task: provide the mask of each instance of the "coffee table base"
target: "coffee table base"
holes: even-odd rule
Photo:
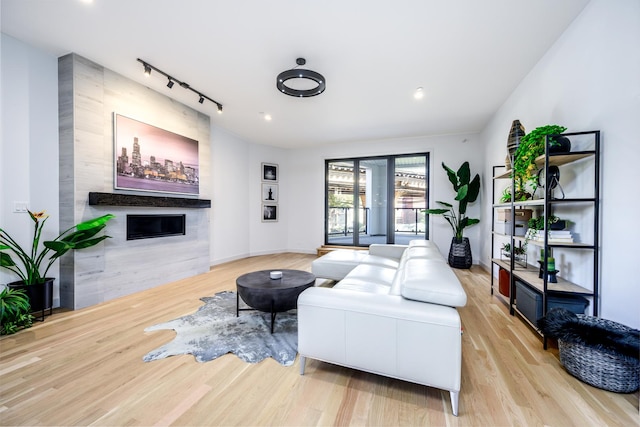
[[[236,317],[239,317],[239,312],[242,311],[258,311],[257,309],[251,308],[239,308],[239,304],[240,298],[239,293],[236,292],[237,301],[236,308]],[[274,323],[276,316],[277,312],[273,310],[273,304],[272,302],[270,314],[271,321],[270,330],[271,334],[273,334],[274,330]]]

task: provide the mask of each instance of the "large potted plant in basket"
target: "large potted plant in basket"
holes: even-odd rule
[[[44,309],[52,309],[52,293],[54,278],[47,277],[47,273],[55,261],[69,251],[92,247],[110,236],[105,235],[97,236],[105,228],[107,222],[115,216],[108,214],[80,223],[66,230],[53,240],[40,242],[42,230],[48,217],[44,212],[28,212],[34,223],[34,233],[30,248],[25,250],[4,229],[0,228],[0,266],[14,273],[20,280],[7,284],[11,288],[23,289],[28,296],[32,312],[42,311],[44,318]]]
[[[480,186],[480,178],[477,173],[472,180],[468,161],[464,162],[459,169],[455,171],[446,166],[443,161],[442,165],[446,172],[456,194],[455,201],[458,201],[458,209],[454,211],[454,206],[450,203],[439,201],[436,202],[446,208],[430,209],[425,210],[425,213],[441,215],[448,221],[452,228],[454,235],[451,243],[448,260],[450,265],[455,268],[470,268],[472,264],[472,254],[468,238],[463,236],[464,229],[469,226],[479,223],[479,219],[471,218],[467,217],[466,212],[468,204],[476,201],[479,194]]]

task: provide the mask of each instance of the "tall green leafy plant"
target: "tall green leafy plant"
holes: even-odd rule
[[[55,261],[70,250],[78,250],[93,246],[110,237],[105,235],[97,236],[99,232],[105,228],[107,222],[115,216],[108,214],[80,223],[66,230],[53,240],[43,242],[41,247],[40,242],[41,234],[45,223],[48,218],[44,211],[36,213],[27,211],[34,223],[34,232],[30,250],[24,250],[4,229],[0,228],[0,266],[18,275],[25,284],[35,284],[44,282],[48,271]],[[45,267],[42,271],[42,265],[46,261]],[[16,257],[15,261],[12,256]]]
[[[457,240],[462,240],[464,229],[469,226],[479,223],[480,219],[471,218],[467,217],[466,213],[468,204],[476,201],[480,190],[480,176],[477,174],[471,179],[470,167],[468,162],[464,162],[459,169],[455,171],[447,167],[443,161],[442,166],[444,168],[456,194],[455,200],[459,204],[456,212],[453,204],[441,201],[435,202],[446,208],[428,209],[424,212],[430,214],[441,215],[448,221],[452,228],[454,236]]]

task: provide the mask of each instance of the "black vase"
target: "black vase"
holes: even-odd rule
[[[458,239],[454,237],[451,243],[448,260],[450,266],[454,268],[463,269],[469,269],[472,264],[472,254],[468,238],[464,237],[462,239]]]
[[[53,306],[53,285],[56,278],[45,278],[44,283],[32,284],[28,285],[21,281],[12,282],[7,284],[8,288],[23,290],[27,296],[29,300],[31,308],[31,313],[38,314],[40,315],[36,318],[41,321],[43,321],[45,316],[45,311],[48,310],[47,315],[51,315]]]
[[[571,150],[571,143],[570,139],[564,136],[557,136],[552,138],[555,140],[556,144],[549,144],[549,153],[553,153],[557,154],[562,153],[569,153]]]

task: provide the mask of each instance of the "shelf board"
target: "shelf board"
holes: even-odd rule
[[[542,293],[543,291],[543,279],[538,278],[539,268],[529,265],[525,268],[516,264],[513,272],[514,276],[525,282],[531,287]],[[593,295],[592,291],[583,287],[568,281],[558,276],[558,283],[547,283],[547,290],[554,292],[562,292],[585,295]],[[508,270],[510,269],[510,262],[493,257],[492,262],[501,267]]]
[[[493,177],[494,181],[496,179],[502,179],[511,178],[512,170],[508,170],[504,172]]]
[[[591,157],[595,155],[595,151],[583,151],[585,152],[580,152],[561,154],[549,154],[549,166],[559,166],[574,162],[586,158]],[[545,162],[545,156],[541,155],[535,159],[535,162],[538,167],[543,167]]]
[[[570,243],[572,242],[549,242],[547,246],[554,247],[567,247],[584,248],[586,249],[593,248],[593,245],[591,244],[576,242]],[[533,245],[541,247],[544,246],[544,242],[542,241],[530,239],[528,242]],[[524,238],[521,239],[524,240]]]
[[[534,200],[518,201],[514,202],[513,205],[517,207],[524,206],[543,206],[544,204],[544,199],[532,199]],[[510,208],[511,206],[511,202],[507,202],[505,203],[497,203],[493,204],[494,209],[495,208]]]

